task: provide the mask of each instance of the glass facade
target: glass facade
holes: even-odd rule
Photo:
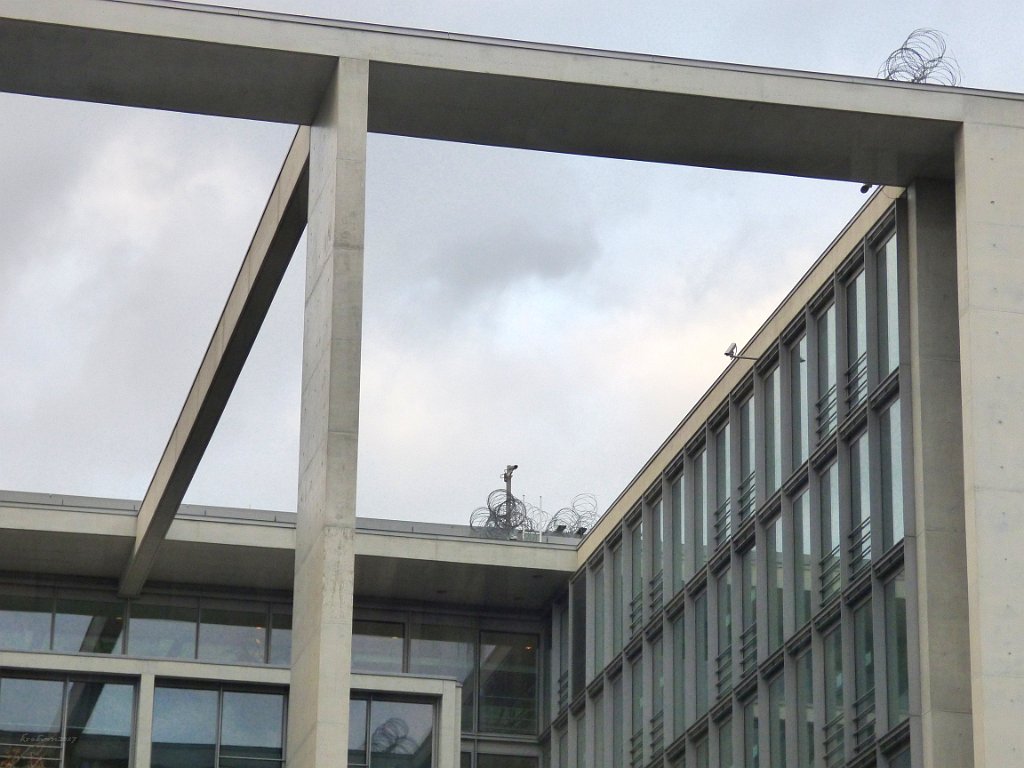
[[[349,768],[433,768],[436,764],[434,757],[434,737],[435,705],[429,701],[418,701],[379,696],[355,697],[350,701],[348,764]],[[258,768],[255,763],[250,768]]]

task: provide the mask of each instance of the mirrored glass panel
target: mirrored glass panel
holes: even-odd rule
[[[889,408],[882,412],[879,422],[880,434],[880,475],[883,529],[883,544],[886,551],[903,539],[905,534],[904,519],[903,477],[901,427],[901,410],[900,401],[896,400]]]
[[[537,639],[535,635],[511,633],[482,632],[480,643],[480,662],[479,731],[487,733],[534,735],[537,729]]]
[[[791,389],[792,440],[793,468],[800,466],[809,456],[809,419],[810,415],[807,337],[803,336],[790,350]]]
[[[409,669],[411,673],[435,677],[453,677],[462,684],[462,731],[471,733],[474,729],[473,721],[476,657],[476,630],[466,627],[424,624],[413,626],[410,633],[409,652]]]
[[[58,766],[61,752],[63,696],[64,692],[64,681],[28,679],[4,676],[0,681],[0,762],[14,766],[38,766],[42,768],[49,766]]]
[[[204,606],[201,611],[200,622],[198,659],[205,661],[229,664],[262,664],[266,659],[267,622],[268,616],[266,610],[243,610]]]
[[[256,768],[261,765],[269,768],[283,760],[284,699],[283,694],[231,691],[224,691],[222,705],[220,768]]]
[[[782,432],[781,409],[781,388],[779,367],[775,367],[767,376],[764,383],[765,415],[764,427],[765,431],[765,469],[766,495],[770,496],[780,487],[782,479]]]
[[[906,588],[905,575],[901,572],[898,576],[885,584],[884,595],[885,605],[886,681],[888,694],[889,728],[897,725],[908,717],[909,707],[909,685]]]
[[[130,607],[129,636],[128,640],[129,652],[132,656],[188,659],[195,658],[197,622],[197,611],[195,607],[176,605],[161,605],[132,602]]]
[[[154,693],[153,716],[153,735],[151,765],[155,768],[215,768],[218,715],[218,692],[214,690],[200,690],[180,688],[157,687]]]
[[[879,374],[882,379],[899,365],[899,315],[896,238],[893,234],[878,251],[877,260],[877,273],[878,287],[877,304],[879,316],[878,331],[879,340],[878,344]]]
[[[434,704],[428,703],[374,699],[370,703],[369,732],[370,768],[432,768],[433,762]]]
[[[291,664],[292,618],[291,613],[274,610],[271,616],[271,641],[269,663],[274,665],[287,666]]]
[[[68,687],[67,700],[66,750],[64,764],[65,768],[128,768],[132,762],[131,745],[133,717],[134,689],[133,685],[95,682],[71,682]]]
[[[68,653],[85,653],[118,654],[124,650],[122,645],[125,625],[125,605],[119,602],[68,598],[57,598],[54,627],[53,650]]]
[[[50,648],[50,641],[53,600],[49,597],[13,594],[0,595],[0,649],[25,651],[46,650]]]
[[[404,625],[400,623],[354,620],[352,632],[352,646],[351,667],[353,672],[395,674],[403,672],[404,636]]]

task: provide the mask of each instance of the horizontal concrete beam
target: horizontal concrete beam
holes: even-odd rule
[[[295,136],[190,391],[139,510],[133,552],[121,578],[120,591],[123,596],[136,596],[141,590],[212,436],[267,313],[306,224],[308,190],[309,128],[301,127]]]

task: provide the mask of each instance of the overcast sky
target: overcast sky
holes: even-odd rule
[[[856,185],[592,159],[370,136],[368,166],[368,202],[358,512],[361,516],[461,522],[498,486],[504,465],[517,462],[516,493],[553,511],[581,492],[593,492],[604,510],[726,364],[722,352],[732,340],[743,344],[864,200]],[[0,95],[0,488],[141,499],[191,382],[294,130],[290,127]],[[463,0],[411,1],[251,0],[249,7],[498,37],[868,76],[916,26],[942,29],[970,87],[1024,92],[1019,53],[1024,21],[1014,2],[760,2]],[[186,501],[198,503],[294,510],[296,502],[304,249],[301,245]]]

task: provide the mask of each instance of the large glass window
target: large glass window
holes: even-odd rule
[[[715,531],[715,546],[721,545],[731,535],[731,467],[730,434],[729,423],[719,427],[715,437],[715,453],[716,507],[714,523]]]
[[[53,605],[52,597],[26,594],[0,594],[0,649],[25,651],[46,650],[50,647],[50,640]]]
[[[718,652],[716,663],[717,694],[721,696],[732,688],[732,632],[731,569],[726,569],[718,576],[716,593],[717,607],[717,630]]]
[[[151,765],[155,768],[270,768],[283,765],[285,697],[282,693],[188,688],[157,686],[154,693],[152,754]]]
[[[533,635],[513,633],[481,632],[480,653],[479,731],[486,733],[533,735],[537,728],[537,637]]]
[[[575,719],[575,733],[576,737],[575,752],[575,762],[577,768],[587,768],[586,753],[586,719],[582,714]]]
[[[672,621],[673,665],[673,736],[678,738],[685,730],[687,721],[686,716],[686,687],[688,678],[685,669],[686,650],[685,635],[685,614],[680,614]]]
[[[878,331],[878,356],[880,377],[885,377],[899,365],[899,318],[896,238],[893,234],[877,252],[877,304],[879,316]]]
[[[860,403],[867,393],[867,342],[865,276],[863,268],[846,286],[847,314],[847,401],[851,408]]]
[[[837,463],[833,462],[820,476],[819,511],[821,546],[822,555],[820,564],[821,596],[823,603],[838,594],[841,584],[840,557],[839,492],[838,470]]]
[[[871,741],[874,736],[875,706],[874,660],[871,603],[869,599],[855,608],[853,614],[854,646],[854,743],[859,747]]]
[[[780,487],[782,478],[782,449],[781,396],[780,371],[777,365],[767,376],[764,381],[765,435],[765,469],[766,495],[770,496]]]
[[[843,677],[841,631],[837,626],[823,637],[825,696],[824,757],[827,768],[843,764],[844,759],[844,738],[843,715],[844,683]]]
[[[786,768],[786,709],[784,676],[780,673],[768,683],[769,749],[769,762],[770,768]]]
[[[592,630],[593,640],[594,670],[595,674],[600,672],[606,664],[605,651],[605,596],[604,573],[602,566],[598,566],[591,573],[593,584],[594,601],[592,618],[593,622]]]
[[[815,761],[815,742],[812,655],[811,650],[807,649],[796,658],[796,694],[797,750],[798,768],[813,768]]]
[[[271,641],[269,659],[269,664],[288,666],[291,661],[292,617],[290,612],[274,609],[271,613]]]
[[[739,407],[740,425],[740,474],[738,503],[739,518],[744,519],[754,512],[756,507],[756,478],[755,403],[753,396],[749,396]]]
[[[905,537],[904,520],[902,450],[900,401],[896,400],[880,415],[880,477],[883,530],[883,546],[887,550]]]
[[[603,693],[599,693],[592,701],[592,718],[594,739],[593,740],[594,766],[605,766],[605,722]]]
[[[130,654],[135,656],[186,659],[194,659],[196,654],[197,612],[196,606],[175,604],[151,604],[132,601],[130,608],[130,615],[128,645]]]
[[[651,733],[650,737],[652,754],[658,754],[664,745],[664,651],[663,638],[660,636],[651,643],[651,678],[652,682],[651,705]]]
[[[709,638],[707,592],[702,592],[694,599],[695,627],[695,646],[694,650],[695,668],[695,716],[699,718],[707,712],[709,704],[708,689],[709,682],[708,653]]]
[[[673,594],[681,589],[687,575],[686,548],[687,543],[686,526],[684,515],[685,476],[681,474],[673,480],[671,487],[671,508],[673,563]]]
[[[612,682],[612,760],[611,765],[622,765],[624,750],[624,705],[623,674],[618,674]]]
[[[630,554],[631,559],[630,588],[630,637],[639,631],[643,624],[643,556],[644,534],[642,521],[636,523],[630,530],[630,539],[631,543]]]
[[[837,424],[838,414],[837,391],[836,331],[835,320],[835,305],[832,304],[818,316],[816,325],[818,357],[817,362],[817,378],[816,429],[819,441],[831,434]]]
[[[732,721],[730,717],[718,723],[718,768],[734,768],[733,755],[732,730]]]
[[[229,664],[260,664],[266,661],[266,636],[267,610],[245,610],[205,605],[201,608],[198,659],[208,661]]]
[[[350,704],[348,765],[352,768],[357,766],[369,768],[431,768],[434,764],[434,732],[435,705],[428,701],[411,701],[372,696],[353,698]],[[259,768],[254,762],[250,768]]]
[[[625,587],[623,579],[622,548],[621,544],[614,547],[611,554],[612,562],[612,579],[611,583],[612,595],[612,653],[617,654],[622,650],[624,629],[623,600],[623,595]]]
[[[871,561],[871,513],[869,447],[867,434],[863,433],[850,446],[850,481],[851,489],[850,554],[851,572],[856,573]]]
[[[637,768],[643,764],[644,696],[642,655],[637,655],[633,660],[630,666],[631,698],[630,722],[631,726],[630,753],[630,765]]]
[[[884,590],[885,614],[886,670],[886,682],[888,697],[888,709],[889,727],[894,726],[906,719],[909,711],[909,686],[906,587],[904,574],[902,572],[893,579],[886,583]]]
[[[660,497],[650,505],[650,526],[649,537],[651,544],[651,568],[652,580],[660,580],[663,568],[664,532],[663,528],[664,522],[663,518],[664,512],[662,500]]]
[[[768,650],[770,654],[782,645],[783,638],[783,604],[784,596],[782,519],[780,515],[766,527],[767,604],[767,618],[768,622],[767,633]]]
[[[757,562],[756,547],[751,547],[740,556],[741,575],[740,596],[740,617],[742,622],[740,636],[740,660],[741,674],[745,674],[754,669],[757,661],[757,632],[756,619],[757,597]]]
[[[693,464],[694,506],[693,522],[695,527],[695,569],[701,568],[707,560],[708,528],[709,521],[707,491],[707,450],[701,450],[694,458]]]
[[[758,768],[759,763],[757,700],[755,696],[743,705],[743,734],[744,768]]]
[[[62,768],[127,768],[131,763],[131,736],[133,717],[134,688],[131,684],[91,681],[33,679],[5,676],[0,679],[0,765]]]
[[[404,625],[396,622],[389,622],[354,620],[352,627],[352,645],[351,668],[353,672],[392,674],[401,673],[403,669],[404,639]]]
[[[53,650],[68,653],[86,653],[119,654],[124,650],[122,646],[125,623],[125,603],[89,599],[57,598],[54,627]]]
[[[793,499],[792,511],[794,544],[793,548],[794,568],[794,605],[795,627],[801,627],[809,621],[811,613],[811,556],[812,558],[808,491],[805,489]]]
[[[462,684],[462,702],[461,719],[463,732],[474,731],[474,704],[476,657],[476,632],[473,628],[447,625],[416,624],[411,627],[409,646],[409,671],[414,674],[438,677],[453,677]]]
[[[792,441],[793,469],[799,466],[809,457],[809,419],[810,415],[807,340],[806,335],[800,338],[790,350]]]

